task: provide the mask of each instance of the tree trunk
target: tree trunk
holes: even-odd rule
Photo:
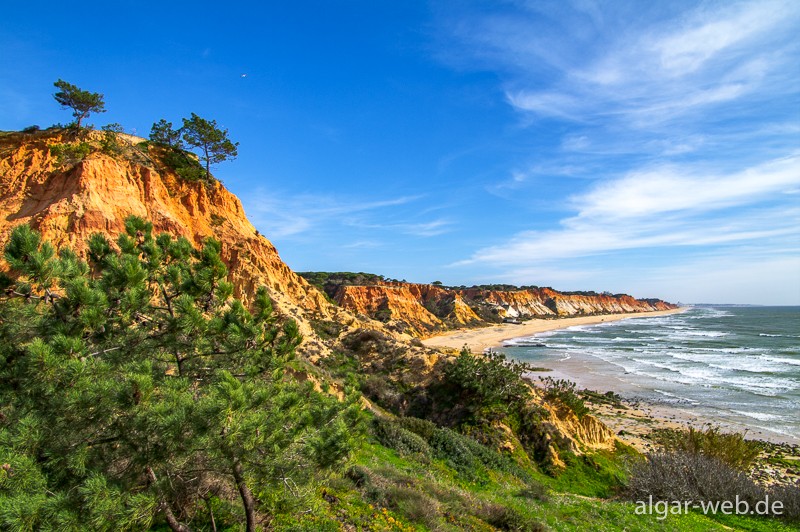
[[[164,513],[168,526],[175,532],[191,532],[191,529],[186,525],[180,522],[175,516],[168,502],[162,499],[159,504],[158,509]],[[153,469],[148,466],[146,472],[150,480],[154,485],[157,481],[157,478]]]
[[[210,181],[210,160],[208,147],[206,146],[204,149],[205,158],[207,175],[206,176],[207,181]]]
[[[242,499],[246,515],[246,532],[255,532],[256,528],[255,517],[255,508],[256,502],[254,497],[244,479],[243,470],[241,464],[238,459],[234,459],[232,471],[239,492]]]
[[[173,513],[167,502],[161,502],[161,508],[165,515],[166,521],[171,530],[175,532],[191,532],[190,528],[178,520]]]

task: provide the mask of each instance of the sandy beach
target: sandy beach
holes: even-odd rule
[[[661,311],[602,315],[549,319],[532,319],[519,324],[506,323],[478,329],[459,329],[425,339],[423,342],[427,347],[461,349],[466,345],[473,353],[481,353],[487,348],[500,346],[504,340],[529,336],[539,333],[566,328],[579,325],[589,325],[626,319],[651,317],[685,312],[686,307],[676,309]]]
[[[651,436],[653,430],[659,428],[685,429],[689,427],[702,428],[711,425],[718,426],[728,432],[742,432],[743,426],[726,423],[721,420],[704,416],[696,410],[673,404],[664,404],[640,400],[636,384],[605,372],[595,371],[591,362],[584,359],[560,360],[548,371],[534,371],[529,376],[534,382],[543,376],[571,380],[577,383],[580,389],[587,389],[602,393],[612,391],[622,396],[621,402],[615,404],[588,401],[592,413],[613,430],[621,440],[642,452],[653,451],[657,446]],[[644,318],[686,312],[687,307],[667,311],[593,316],[557,319],[534,319],[520,324],[505,324],[479,329],[461,329],[422,340],[429,347],[459,350],[466,345],[473,353],[481,353],[490,348],[499,347],[507,340],[580,325],[590,325],[627,319]],[[780,446],[763,452],[765,457],[771,451],[793,460],[800,461],[797,445],[800,441],[800,436],[780,435],[750,426],[745,427],[748,439],[756,439]],[[796,468],[766,466],[762,463],[758,478],[767,483],[773,483],[777,478],[793,484],[800,482]]]

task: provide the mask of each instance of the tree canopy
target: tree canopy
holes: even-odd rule
[[[81,127],[82,120],[89,116],[90,113],[98,113],[105,112],[105,106],[103,94],[86,91],[82,90],[76,86],[60,79],[54,83],[54,86],[60,90],[53,95],[56,101],[65,109],[73,109],[73,115],[76,119],[77,127]]]
[[[181,137],[181,130],[173,130],[173,124],[163,119],[161,119],[152,125],[149,137],[151,141],[161,145],[179,149],[183,148]]]
[[[205,163],[206,173],[206,178],[210,179],[210,165],[234,158],[238,155],[237,148],[238,142],[234,143],[228,137],[228,130],[218,128],[215,120],[206,120],[193,113],[190,119],[183,119],[183,140],[190,146],[196,148],[200,151],[199,158]]]
[[[348,456],[360,413],[354,398],[341,402],[291,378],[287,372],[300,338],[294,321],[279,321],[264,288],[257,291],[251,312],[232,296],[218,242],[209,238],[201,249],[194,249],[187,240],[163,234],[153,237],[150,223],[131,217],[115,246],[102,235],[93,235],[88,243],[88,263],[67,248],[57,252],[27,225],[15,229],[4,252],[12,273],[0,281],[0,386],[0,528],[18,530],[59,529],[131,530],[166,524],[171,530],[186,531],[193,527],[240,526],[252,531],[270,514],[270,504],[284,505],[301,500],[314,476]]]

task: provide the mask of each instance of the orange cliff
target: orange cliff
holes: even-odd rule
[[[283,263],[271,242],[259,234],[246,217],[239,199],[218,182],[210,184],[182,179],[173,171],[158,163],[157,149],[140,143],[145,139],[119,134],[122,153],[112,157],[96,148],[81,161],[62,165],[50,152],[49,145],[74,142],[72,133],[49,130],[31,134],[0,133],[0,240],[0,246],[4,246],[13,228],[27,222],[57,247],[68,245],[79,252],[85,251],[85,241],[94,232],[104,233],[113,239],[124,230],[124,218],[135,214],[152,222],[156,233],[163,232],[185,237],[196,246],[210,236],[221,241],[223,259],[229,268],[229,279],[234,285],[237,297],[247,301],[260,285],[266,286],[279,311],[298,319],[305,334],[310,332],[301,323],[312,317],[330,319],[340,311],[317,290]],[[87,139],[92,146],[102,137],[95,131]]]
[[[548,288],[536,288],[495,290],[477,287],[473,288],[450,288],[428,284],[418,284],[377,280],[367,284],[337,284],[336,280],[323,287],[329,296],[344,309],[384,321],[393,328],[416,336],[424,337],[453,328],[487,325],[500,322],[505,319],[550,318],[657,311],[678,308],[674,305],[657,299],[636,299],[631,296],[622,294],[618,295],[589,293],[564,293]]]
[[[463,300],[459,294],[447,291],[434,285],[393,282],[381,282],[380,284],[363,286],[341,285],[332,293],[332,297],[337,304],[350,311],[399,325],[398,329],[416,336],[423,336],[432,332],[445,330],[454,326],[467,326],[482,323],[481,319]]]

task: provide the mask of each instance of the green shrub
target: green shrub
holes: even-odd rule
[[[364,396],[385,408],[395,413],[399,412],[403,403],[403,395],[397,390],[395,385],[389,381],[386,377],[376,374],[368,376],[361,385],[360,390]]]
[[[111,155],[119,155],[122,151],[122,147],[119,143],[118,133],[124,132],[123,127],[117,123],[113,123],[105,125],[101,128],[103,131],[103,136],[100,142],[101,150],[105,153]]]
[[[377,417],[373,419],[372,428],[372,432],[378,441],[383,445],[393,449],[403,455],[413,455],[426,461],[430,459],[432,452],[430,445],[421,437],[413,432],[404,428],[398,422],[383,418]]]
[[[74,164],[83,160],[93,150],[90,144],[86,142],[78,142],[80,143],[68,144],[58,144],[50,145],[49,148],[50,154],[56,158],[59,165],[66,164]]]
[[[468,349],[464,349],[454,362],[445,369],[445,378],[444,387],[448,389],[447,394],[455,404],[465,407],[471,418],[491,421],[501,419],[521,406],[530,393],[530,389],[522,375],[531,368],[528,364],[507,360],[504,354],[492,352],[482,356],[471,354]]]
[[[549,499],[547,488],[542,484],[535,482],[528,485],[517,493],[516,496],[522,498],[535,501],[542,502],[548,501]]]
[[[539,377],[543,385],[545,399],[556,400],[573,411],[576,416],[580,418],[589,413],[589,409],[586,406],[583,400],[576,392],[576,383],[565,379],[556,379],[549,377]]]
[[[437,429],[436,425],[430,421],[410,416],[399,417],[397,421],[402,427],[422,437],[426,442],[430,442],[433,435]]]
[[[179,148],[162,146],[163,150],[160,150],[160,158],[162,163],[173,170],[183,179],[189,181],[206,181],[206,171],[194,155]]]
[[[488,503],[481,506],[478,512],[478,517],[499,530],[509,531],[530,532],[538,532],[548,530],[545,526],[532,518],[524,515],[514,508],[494,503]]]
[[[439,519],[439,505],[436,500],[410,486],[401,486],[395,485],[389,487],[386,492],[387,506],[393,509],[413,522],[419,523],[428,527],[433,527]]]
[[[330,320],[312,320],[311,325],[315,332],[323,339],[336,339],[344,328],[344,325],[338,322]]]

